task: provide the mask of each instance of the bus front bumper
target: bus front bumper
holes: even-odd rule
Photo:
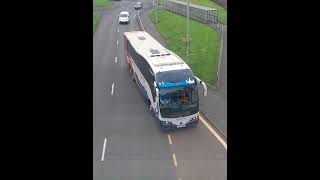
[[[191,120],[187,123],[183,125],[180,126],[169,122],[166,123],[165,121],[160,121],[160,126],[161,128],[166,130],[173,129],[178,129],[184,127],[193,127],[197,126],[197,125],[199,121],[199,119],[194,119],[196,120]]]

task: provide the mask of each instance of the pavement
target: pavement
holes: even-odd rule
[[[218,128],[221,133],[227,138],[227,26],[223,26],[223,39],[221,56],[220,60],[219,77],[219,83],[217,88],[208,88],[208,93],[207,97],[200,97],[200,104],[201,112],[214,124],[216,128]]]
[[[93,37],[93,179],[98,180],[103,179],[122,180],[126,179],[135,180],[190,180],[194,179],[213,180],[227,180],[227,151],[215,134],[212,133],[207,123],[200,122],[197,128],[186,128],[168,132],[162,131],[152,117],[137,86],[130,78],[127,65],[124,59],[123,32],[138,30],[139,28],[136,22],[133,18],[136,13],[133,7],[136,1],[113,1],[112,7],[99,12],[102,16],[100,24],[98,25]],[[118,25],[118,14],[124,10],[130,11],[131,20],[128,25]],[[148,4],[152,2],[143,0],[142,4]]]

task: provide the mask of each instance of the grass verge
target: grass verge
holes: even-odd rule
[[[94,15],[93,18],[93,32],[97,31],[96,30],[96,28],[99,23],[101,19],[101,15],[100,14],[98,15]]]
[[[111,4],[110,0],[93,0],[93,6],[94,8],[99,7],[106,7],[111,5]]]
[[[207,25],[191,20],[190,21],[190,36],[192,40],[190,44],[190,66],[195,75],[204,81],[208,82],[211,84],[215,84],[216,80],[216,75],[218,62],[218,58],[220,43],[219,37],[217,32]],[[158,10],[158,22],[156,25],[157,29],[166,42],[167,47],[174,52],[180,57],[185,60],[186,58],[186,46],[182,39],[186,36],[186,18],[182,16],[169,12],[165,10]],[[155,22],[155,15],[153,11],[149,16],[149,17],[154,24]]]

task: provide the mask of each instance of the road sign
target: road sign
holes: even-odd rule
[[[191,42],[192,40],[192,38],[182,38],[182,41],[185,42]]]

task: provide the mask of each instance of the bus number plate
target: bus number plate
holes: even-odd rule
[[[185,127],[185,124],[179,124],[178,123],[177,128]]]

